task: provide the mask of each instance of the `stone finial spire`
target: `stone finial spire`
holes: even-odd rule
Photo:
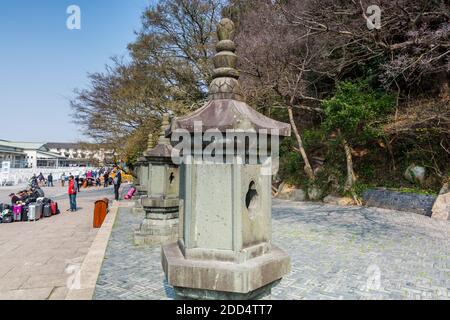
[[[237,63],[237,57],[235,53],[236,46],[233,40],[235,31],[235,24],[229,19],[225,18],[220,21],[217,27],[217,34],[219,42],[217,43],[216,48],[217,53],[214,57],[213,60],[215,68],[212,75],[213,79],[210,85],[209,96],[211,100],[228,99],[244,101],[244,97],[238,80],[239,78],[239,73],[236,69]]]
[[[160,130],[160,134],[158,142],[158,144],[161,144],[170,145],[170,141],[169,139],[165,137],[165,132],[168,128],[170,124],[170,116],[168,113],[164,113],[163,116],[162,121],[162,125]]]
[[[153,147],[153,134],[151,133],[149,133],[148,137],[147,146],[147,150],[151,150]]]
[[[165,137],[165,132],[168,127],[169,127],[170,123],[170,116],[168,113],[164,113],[163,115],[159,138],[158,140],[158,144],[163,145],[170,145],[170,141],[169,139]],[[147,151],[153,150],[154,146],[153,135],[151,132],[148,137],[147,147]]]

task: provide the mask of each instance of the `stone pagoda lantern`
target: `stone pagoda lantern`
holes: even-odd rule
[[[165,132],[169,125],[169,114],[164,114],[160,137],[157,145],[152,149],[145,152],[145,158],[149,164],[147,172],[143,172],[143,176],[147,175],[146,184],[147,195],[141,197],[141,204],[145,212],[145,217],[138,230],[135,231],[134,238],[135,245],[160,245],[178,240],[179,194],[179,167],[172,162],[172,147],[169,140],[164,137]]]
[[[135,178],[134,179],[134,186],[136,189],[136,198],[139,199],[135,201],[135,205],[132,212],[141,214],[145,212],[141,204],[140,198],[147,195],[148,174],[149,170],[149,163],[145,156],[145,151],[144,154],[137,160],[133,174]],[[152,143],[152,134],[149,134],[148,141],[147,150],[151,150],[153,148]]]
[[[149,162],[145,156],[145,151],[144,154],[137,160],[134,173],[137,178],[136,179],[134,185],[137,191],[136,195],[139,199],[142,196],[147,195],[148,173]],[[148,140],[147,151],[149,151],[153,148],[152,143],[152,134],[149,134]]]
[[[206,105],[190,115],[173,120],[167,135],[172,137],[172,143],[177,132],[187,132],[193,137],[197,136],[196,125],[202,124],[201,136],[205,138],[206,131],[213,129],[221,134],[226,144],[232,143],[231,154],[228,147],[226,153],[232,160],[214,163],[182,162],[180,176],[180,233],[178,243],[173,243],[163,246],[162,255],[162,263],[168,282],[180,296],[198,299],[254,299],[270,293],[271,288],[286,274],[290,271],[291,259],[285,252],[272,244],[271,215],[271,175],[263,173],[263,162],[249,163],[249,156],[253,153],[247,146],[255,142],[244,143],[245,149],[243,154],[238,152],[234,144],[237,140],[225,138],[225,134],[229,131],[244,133],[266,132],[268,137],[277,138],[290,135],[291,129],[289,124],[276,121],[261,114],[246,104],[238,79],[236,48],[233,41],[234,25],[230,19],[222,19],[217,29],[218,38],[217,53],[214,58],[215,68],[209,90],[209,100]],[[191,151],[195,156],[206,153],[204,138],[200,146],[192,144]],[[257,134],[255,140],[260,144],[262,135]]]

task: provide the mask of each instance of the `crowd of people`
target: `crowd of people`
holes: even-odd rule
[[[91,185],[91,181],[95,181],[95,186],[101,186],[103,183],[103,187],[106,188],[112,184],[114,187],[115,200],[119,200],[119,192],[122,181],[122,173],[119,167],[116,166],[112,171],[106,169],[102,169],[98,171],[88,171],[83,179],[85,187]],[[70,200],[70,211],[77,211],[76,199],[77,195],[80,190],[80,177],[76,176],[70,175],[68,179],[68,192]],[[65,181],[65,179],[61,179],[61,181]]]
[[[74,212],[77,211],[77,195],[80,191],[82,185],[86,187],[94,185],[98,187],[102,186],[105,188],[114,185],[114,190],[115,200],[119,200],[119,192],[122,181],[122,172],[119,167],[116,166],[112,171],[106,168],[101,169],[97,171],[87,171],[83,177],[78,176],[74,176],[70,174],[67,179],[68,183],[68,193],[70,201],[70,211]],[[66,180],[65,178],[65,174],[63,173],[61,180],[63,187]]]
[[[115,200],[119,200],[119,192],[122,181],[122,170],[117,166],[112,169],[108,168],[103,168],[96,170],[89,170],[82,174],[74,175],[71,173],[68,174],[62,173],[59,179],[63,188],[67,184],[67,192],[69,196],[70,204],[70,212],[77,212],[77,195],[83,186],[85,188],[93,186],[108,188],[107,187],[114,185],[114,196]],[[9,195],[12,206],[19,202],[24,202],[31,197],[43,197],[41,186],[54,187],[54,178],[51,172],[46,179],[42,172],[38,175],[34,174],[29,182],[29,189],[23,190],[17,193],[13,193]]]
[[[113,185],[113,175],[114,171],[109,168],[103,168],[96,170],[87,170],[84,174],[80,175],[74,175],[70,172],[68,176],[66,173],[62,173],[60,177],[61,185],[63,188],[68,181],[72,175],[76,181],[78,185],[78,191],[83,187],[89,187],[94,186],[101,187],[99,186],[107,187]]]
[[[103,168],[96,170],[89,170],[82,174],[75,174],[69,173],[68,175],[64,172],[59,176],[59,180],[63,188],[69,180],[70,176],[73,176],[77,181],[79,188],[84,187],[97,186],[99,187],[103,185],[105,187],[112,185],[113,181],[111,174],[113,171],[109,168]],[[42,172],[38,175],[34,174],[30,180],[30,184],[41,187],[54,187],[55,178],[52,173],[49,173],[46,178]]]

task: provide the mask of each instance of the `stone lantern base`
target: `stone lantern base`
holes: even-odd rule
[[[138,198],[143,197],[141,196],[146,196],[147,194],[147,188],[144,186],[137,185],[139,186],[135,186],[136,190],[136,195],[134,195]]]
[[[137,198],[139,200],[135,200],[135,205],[132,210],[133,213],[138,214],[145,214],[144,208],[143,207],[141,203],[141,197],[147,195],[147,191],[146,187],[140,185],[136,185],[138,186],[135,186],[136,190],[136,194],[135,194],[134,198]]]
[[[145,214],[145,210],[143,209],[144,208],[138,205],[135,205],[132,210],[133,213],[136,214]]]
[[[141,224],[139,229],[135,231],[134,238],[134,243],[137,245],[145,245],[154,246],[161,245],[177,241],[178,235],[178,223],[179,199],[166,199],[142,197],[141,200],[146,216]]]
[[[162,255],[162,265],[170,285],[174,287],[175,292],[179,295],[186,298],[196,299],[239,300],[246,299],[250,300],[257,299],[270,294],[272,287],[277,284],[284,275],[290,272],[291,260],[287,254],[276,246],[272,246],[269,252],[243,262],[239,263],[227,261],[192,259],[186,259],[182,252],[178,243],[172,243],[167,245],[163,246]]]
[[[186,288],[178,287],[174,287],[175,294],[183,299],[202,300],[253,300],[266,299],[271,296],[271,292],[272,288],[276,286],[281,280],[269,284],[263,287],[253,291],[246,294],[242,293],[236,293],[216,291],[199,289]]]

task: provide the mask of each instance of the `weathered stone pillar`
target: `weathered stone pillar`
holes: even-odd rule
[[[215,69],[210,87],[210,99],[204,107],[185,117],[178,118],[173,121],[168,135],[183,131],[191,133],[194,142],[191,151],[194,158],[204,157],[207,149],[205,134],[206,129],[214,129],[219,135],[218,141],[233,146],[222,153],[218,148],[215,152],[216,158],[214,163],[202,161],[185,162],[181,163],[180,182],[180,234],[178,242],[163,246],[162,255],[162,265],[169,283],[180,296],[199,299],[252,299],[271,292],[271,288],[290,270],[290,257],[283,251],[272,244],[271,217],[271,175],[266,173],[260,157],[255,163],[249,159],[255,155],[255,149],[248,147],[256,142],[261,143],[261,135],[254,134],[264,132],[276,138],[290,135],[290,125],[273,120],[259,113],[245,103],[239,80],[239,74],[236,69],[237,59],[233,40],[234,24],[230,19],[223,19],[218,26],[218,35],[217,54],[214,58]],[[200,146],[194,141],[199,134],[203,138]],[[229,130],[234,132],[236,139],[228,137]],[[199,123],[203,125],[200,133],[195,128]],[[239,152],[239,145],[244,148],[244,152]],[[248,142],[247,135],[251,136]]]
[[[136,173],[137,178],[134,184],[134,186],[137,190],[136,195],[139,199],[142,196],[147,195],[148,172],[149,163],[147,159],[143,156],[138,159],[138,160],[136,164],[135,175]]]
[[[141,203],[145,213],[145,217],[139,229],[135,231],[134,238],[135,245],[159,245],[176,241],[178,236],[179,196],[179,167],[172,162],[172,147],[169,140],[164,137],[165,132],[169,125],[169,116],[165,113],[160,138],[156,147],[144,153],[148,164],[146,187],[148,195],[141,197]]]

